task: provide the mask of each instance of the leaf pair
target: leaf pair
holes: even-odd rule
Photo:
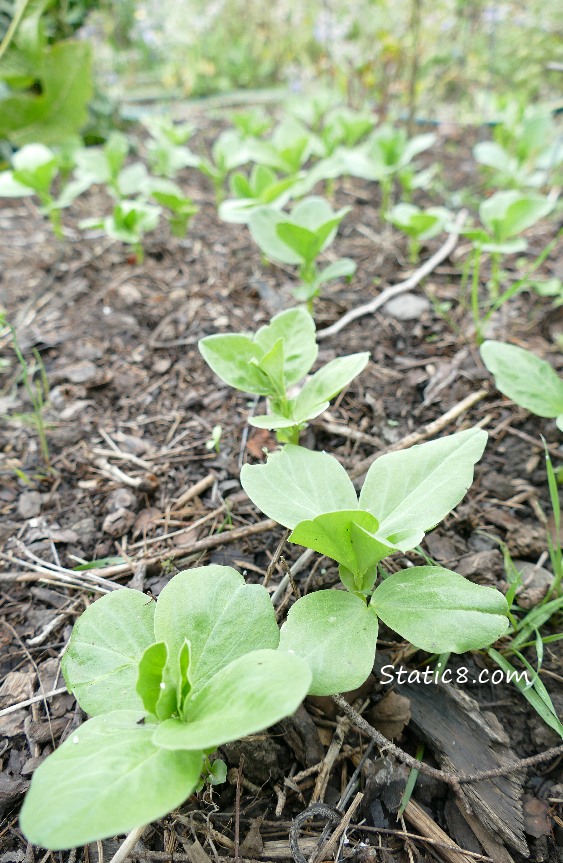
[[[304,660],[278,649],[279,633],[268,592],[259,585],[245,585],[243,577],[229,567],[211,566],[180,573],[164,588],[156,604],[137,591],[122,588],[92,604],[76,623],[63,663],[64,679],[84,710],[93,716],[36,770],[21,815],[22,828],[30,841],[54,849],[69,847],[124,832],[155,819],[181,804],[197,785],[205,753],[223,743],[262,730],[295,710],[309,689],[311,674]]]
[[[270,399],[271,414],[250,419],[251,424],[258,427],[272,429],[299,429],[327,408],[332,398],[363,370],[369,358],[369,353],[361,353],[334,359],[309,378],[295,397],[289,397],[288,390],[300,381],[310,370],[316,359],[318,350],[315,338],[315,326],[312,317],[304,308],[289,309],[275,316],[268,325],[261,327],[252,337],[241,334],[214,335],[206,337],[199,342],[199,350],[211,369],[227,383],[239,390],[265,396]]]
[[[375,652],[378,617],[416,646],[431,652],[460,652],[488,645],[508,628],[506,599],[497,591],[476,585],[441,567],[415,567],[389,576],[374,590],[378,562],[393,552],[411,550],[461,499],[472,481],[474,464],[481,457],[487,437],[480,429],[472,429],[409,449],[381,456],[370,468],[358,499],[353,484],[338,461],[329,455],[288,445],[280,452],[272,454],[265,465],[242,467],[241,482],[250,499],[266,514],[292,530],[289,540],[313,549],[338,562],[341,579],[350,593],[323,590],[297,600],[282,630],[280,646],[293,651],[307,660],[313,673],[312,693],[329,694],[360,685],[370,672]]]

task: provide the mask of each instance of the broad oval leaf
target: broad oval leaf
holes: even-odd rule
[[[369,360],[370,356],[369,352],[363,352],[342,357],[338,357],[329,362],[307,380],[295,401],[294,416],[297,422],[305,421],[313,417],[318,406],[323,403],[329,402],[347,386],[356,376],[362,372]]]
[[[277,234],[277,226],[288,221],[290,217],[271,206],[263,206],[254,210],[249,216],[248,225],[253,238],[267,258],[276,262],[297,265],[301,263],[301,256],[290,248]]]
[[[138,665],[144,652],[155,640],[153,627],[156,603],[147,600],[146,594],[124,587],[101,598],[87,608],[77,621],[73,629],[69,644],[61,663],[66,684],[85,712],[94,715],[122,709],[142,709],[142,701],[136,690]]]
[[[249,337],[242,334],[215,334],[203,338],[198,343],[199,350],[207,364],[223,381],[239,390],[260,395],[269,395],[271,391],[271,384],[266,374],[260,369],[258,364],[263,357],[264,351]]]
[[[139,662],[136,689],[142,700],[147,713],[156,714],[157,703],[162,694],[161,684],[163,679],[163,673],[167,659],[167,649],[164,642],[155,642],[145,650]]]
[[[36,769],[20,815],[21,828],[29,841],[42,847],[55,850],[71,848],[124,833],[160,818],[181,804],[195,788],[200,775],[203,757],[202,752],[171,752],[157,747],[152,741],[154,725],[138,724],[143,715],[135,711],[117,711],[88,720]]]
[[[479,214],[483,223],[491,233],[496,241],[500,242],[510,239],[530,227],[550,212],[553,208],[553,202],[547,198],[536,195],[524,195],[516,190],[496,193],[482,203],[479,209]]]
[[[245,654],[223,668],[190,700],[185,721],[169,719],[155,728],[152,740],[157,746],[173,750],[188,750],[209,749],[262,730],[294,712],[309,691],[311,672],[307,663],[298,657],[276,650],[265,649]]]
[[[178,573],[161,592],[156,607],[154,624],[155,640],[166,642],[170,657],[178,656],[186,638],[190,643],[189,679],[194,694],[204,686],[216,672],[244,654],[263,648],[276,648],[279,641],[279,632],[269,594],[262,585],[246,585],[243,576],[231,568],[215,564]]]
[[[493,588],[476,585],[454,572],[441,567],[423,566],[412,568],[390,575],[377,587],[372,596],[370,606],[385,624],[416,646],[430,653],[463,652],[488,646],[505,633],[509,625],[507,616],[508,608],[506,600],[502,594]]]
[[[348,592],[337,590],[320,590],[301,598],[293,605],[281,630],[280,650],[291,651],[305,660],[311,668],[312,678],[309,693],[316,695],[328,695],[353,690],[362,684],[371,672],[375,656],[378,627],[377,617],[362,600]]]
[[[381,456],[370,467],[360,495],[359,506],[373,513],[380,522],[379,536],[386,537],[405,531],[424,532],[439,523],[461,500],[472,483],[475,463],[480,459],[486,445],[487,435],[482,429],[473,428],[440,439]],[[403,551],[414,547],[408,541],[396,543]]]
[[[485,341],[480,348],[484,364],[494,377],[497,389],[518,404],[537,415],[543,417],[556,417],[563,412],[563,379],[559,377],[550,364],[529,351],[511,344],[494,341]]]
[[[353,485],[342,465],[333,457],[323,452],[314,452],[302,447],[287,444],[282,450],[271,454],[264,465],[244,465],[241,472],[241,484],[249,497],[261,511],[284,526],[293,529],[301,522],[312,519],[324,513],[358,508],[356,493]]]

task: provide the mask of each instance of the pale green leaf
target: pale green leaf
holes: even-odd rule
[[[259,328],[254,337],[254,341],[266,352],[270,350],[278,339],[283,339],[284,349],[284,369],[286,382],[288,387],[293,385],[302,379],[309,371],[315,361],[318,352],[318,348],[315,337],[315,324],[311,315],[304,308],[294,308],[282,312],[274,316],[268,325]]]
[[[143,715],[134,711],[117,711],[91,719],[70,735],[62,745],[37,768],[21,812],[20,822],[23,833],[29,841],[41,847],[56,850],[83,846],[94,841],[126,833],[135,828],[157,820],[182,803],[194,789],[200,776],[202,761],[202,752],[171,752],[157,747],[152,741],[155,726],[139,723]]]
[[[293,529],[301,522],[325,513],[343,509],[356,509],[358,505],[354,487],[345,470],[336,459],[325,453],[313,451],[293,445],[287,445],[279,452],[272,453],[265,465],[244,465],[241,472],[241,484],[250,498],[260,510],[286,527]]]
[[[198,342],[198,347],[205,361],[218,376],[229,385],[239,390],[260,395],[271,395],[271,384],[267,376],[259,367],[259,363],[263,356],[263,349],[250,338],[241,334],[216,334],[205,337]]]
[[[260,585],[246,585],[240,573],[228,567],[213,565],[188,570],[177,574],[162,591],[157,602],[154,622],[155,640],[165,642],[170,656],[177,656],[186,639],[190,642],[189,678],[194,692],[199,691],[216,672],[245,653],[263,648],[277,648],[279,633],[268,591]]]
[[[370,356],[369,351],[336,358],[328,363],[307,380],[295,401],[294,416],[298,422],[310,419],[314,416],[318,405],[330,401],[346,387],[356,376],[362,372],[369,360]]]
[[[301,657],[308,663],[312,672],[312,681],[309,692],[314,695],[329,695],[352,690],[360,686],[371,673],[375,656],[378,627],[377,617],[362,600],[348,592],[336,590],[320,590],[301,598],[293,605],[281,630],[280,649],[292,652]]]
[[[385,624],[416,646],[430,653],[463,652],[488,646],[505,633],[509,625],[507,616],[508,607],[504,596],[495,589],[474,584],[456,573],[441,567],[422,566],[411,568],[388,576],[374,591],[370,606]]]
[[[142,701],[135,689],[139,663],[144,652],[155,640],[153,627],[155,604],[139,591],[123,588],[102,597],[89,606],[77,621],[73,629],[69,645],[62,659],[62,669],[66,684],[85,712],[94,715],[122,709],[142,709]]]
[[[380,522],[379,536],[388,537],[402,531],[424,532],[435,526],[460,502],[473,480],[474,466],[483,453],[488,435],[481,429],[473,428],[462,432],[382,456],[373,463],[369,470],[360,495],[359,507],[373,513]],[[414,546],[401,543],[399,547],[404,550]]]
[[[497,388],[505,395],[521,406],[541,417],[556,417],[563,412],[563,380],[555,371],[550,364],[529,351],[511,344],[494,341],[485,341],[480,348],[484,364],[494,377]]]

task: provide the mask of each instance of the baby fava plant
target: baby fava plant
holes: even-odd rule
[[[308,309],[312,311],[314,298],[319,294],[321,285],[334,279],[352,276],[356,268],[355,262],[348,258],[342,258],[319,271],[316,261],[320,253],[332,243],[340,223],[351,208],[346,207],[335,212],[324,198],[313,196],[304,199],[295,205],[290,215],[271,207],[262,207],[253,212],[248,221],[251,234],[266,257],[275,262],[298,265],[301,282],[293,291],[295,298],[307,302]]]
[[[459,503],[472,481],[474,465],[481,456],[487,441],[484,430],[471,429],[402,451],[383,455],[370,467],[358,500],[353,484],[340,463],[333,456],[290,445],[269,456],[266,465],[243,466],[240,481],[251,500],[270,517],[292,530],[289,541],[308,547],[336,561],[345,590],[321,590],[299,599],[293,606],[282,629],[280,646],[306,659],[313,672],[312,694],[332,694],[342,690],[342,674],[354,675],[357,687],[371,672],[375,652],[379,618],[415,646],[432,653],[461,652],[487,646],[508,630],[507,602],[496,589],[476,585],[452,571],[439,566],[416,566],[384,577],[376,587],[379,562],[395,552],[410,550]],[[335,652],[338,644],[338,661],[325,662],[329,643]]]
[[[511,344],[488,340],[481,345],[480,351],[484,364],[494,377],[497,389],[518,404],[540,417],[555,418],[558,428],[563,432],[563,379],[558,375],[550,364],[529,351]]]
[[[265,416],[252,417],[248,422],[256,427],[276,430],[278,440],[298,443],[300,433],[309,421],[325,411],[331,400],[363,370],[369,359],[369,353],[365,352],[337,358],[329,362],[307,380],[295,396],[289,392],[307,375],[316,360],[318,349],[315,338],[315,324],[310,314],[304,308],[294,308],[276,315],[269,324],[260,328],[254,335],[238,334],[215,334],[201,339],[198,345],[200,352],[210,367],[223,380],[238,390],[268,397],[269,413]]]
[[[387,215],[387,219],[396,227],[407,235],[409,239],[409,259],[412,264],[416,264],[419,259],[422,244],[427,240],[437,235],[444,230],[451,213],[443,207],[432,207],[422,210],[413,204],[401,203],[392,208]]]
[[[37,768],[21,812],[21,828],[30,842],[54,850],[74,847],[128,831],[159,818],[180,805],[198,788],[203,767],[208,765],[208,757],[221,744],[260,731],[295,711],[309,689],[312,675],[306,663],[296,655],[278,649],[280,635],[268,592],[260,585],[247,585],[235,569],[214,565],[181,572],[169,582],[156,602],[148,601],[144,593],[125,588],[106,595],[89,606],[77,622],[63,660],[63,672],[68,687],[90,718]]]
[[[219,206],[219,216],[223,221],[237,223],[247,223],[253,211],[260,207],[271,206],[280,209],[288,202],[291,196],[291,190],[296,181],[294,177],[288,177],[281,179],[269,168],[263,165],[254,165],[249,177],[238,171],[231,176],[230,186],[233,197],[222,202]]]
[[[62,239],[61,209],[70,205],[80,190],[70,184],[57,196],[53,186],[60,172],[62,157],[42,144],[27,144],[14,154],[12,161],[12,170],[0,172],[0,197],[21,197],[34,196],[39,199],[40,211],[49,218],[55,236]]]

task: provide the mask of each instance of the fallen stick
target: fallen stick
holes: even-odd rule
[[[444,260],[449,256],[457,244],[460,232],[467,214],[463,209],[457,216],[452,226],[452,230],[443,246],[418,269],[402,282],[384,289],[377,297],[367,303],[350,310],[332,325],[317,332],[317,340],[325,339],[339,332],[354,320],[373,313],[392,298],[413,288],[428,275]]]

